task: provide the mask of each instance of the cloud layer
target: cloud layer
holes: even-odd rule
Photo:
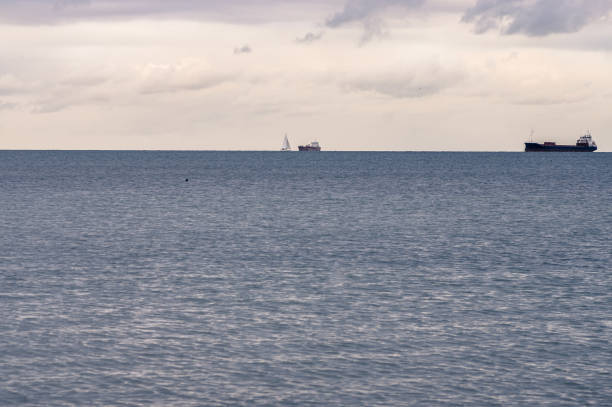
[[[85,20],[134,19],[180,19],[222,21],[237,23],[274,22],[291,21],[313,17],[312,23],[322,23],[329,28],[339,28],[351,23],[361,23],[365,31],[362,42],[385,33],[385,20],[399,11],[403,13],[423,10],[430,13],[455,12],[463,8],[462,21],[473,25],[477,34],[497,29],[503,34],[524,34],[530,36],[544,36],[549,34],[577,32],[592,22],[607,18],[612,10],[612,0],[477,0],[473,3],[466,0],[240,0],[175,0],[171,1],[161,0],[0,0],[0,22],[15,24],[53,24]],[[318,39],[314,33],[312,37],[303,37],[303,43]]]
[[[304,16],[310,10],[329,3],[322,0],[227,0],[221,1],[211,0],[48,0],[0,0],[0,21],[21,24],[51,24],[83,20],[99,20],[137,18],[205,19],[209,20],[251,23],[290,20]]]

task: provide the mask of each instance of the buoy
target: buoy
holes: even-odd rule
[[[187,178],[186,177],[185,182],[188,182],[190,180]]]

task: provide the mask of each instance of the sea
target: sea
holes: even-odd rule
[[[612,153],[548,153],[320,152],[0,151],[0,406],[611,406],[612,400]]]

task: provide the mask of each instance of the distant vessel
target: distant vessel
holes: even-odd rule
[[[281,149],[281,151],[291,151],[291,147],[287,136],[285,133],[285,135]]]
[[[314,141],[309,144],[304,146],[298,146],[300,152],[301,151],[321,151],[321,148],[318,142],[316,141]]]
[[[554,142],[534,143],[536,142],[525,142],[525,152],[593,152],[597,150],[597,146],[591,136],[590,131],[578,139],[575,145],[558,145]]]

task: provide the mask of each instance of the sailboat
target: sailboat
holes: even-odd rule
[[[287,136],[285,133],[285,135],[281,149],[281,151],[291,151],[291,147]]]

